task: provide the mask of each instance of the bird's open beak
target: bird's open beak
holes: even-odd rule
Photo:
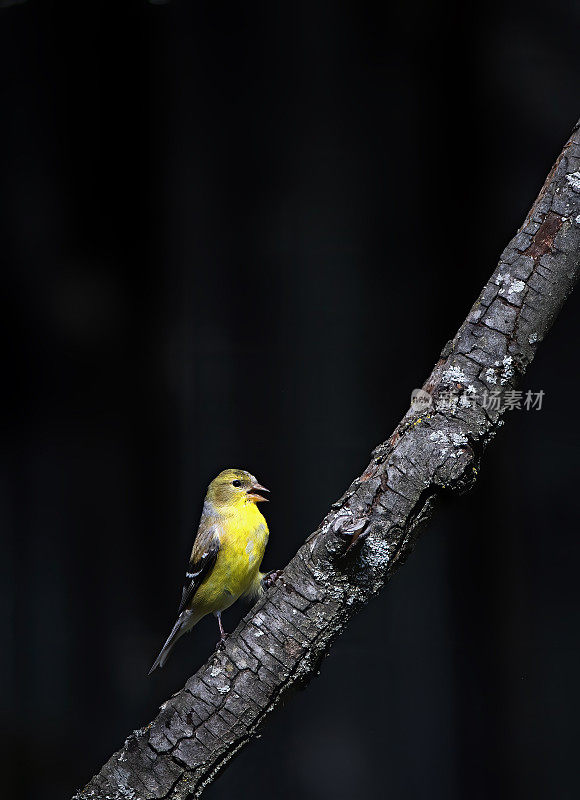
[[[255,503],[262,502],[268,502],[267,498],[258,493],[253,492],[269,492],[269,490],[265,487],[256,482],[248,489],[247,494],[247,498],[255,502]]]

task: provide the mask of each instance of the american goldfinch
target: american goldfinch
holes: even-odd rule
[[[225,469],[208,486],[199,527],[195,538],[185,579],[176,623],[149,673],[164,665],[176,641],[208,614],[212,613],[217,617],[220,633],[219,646],[223,646],[226,636],[221,619],[221,612],[229,607],[242,595],[258,596],[265,585],[278,576],[278,572],[263,575],[259,570],[269,535],[267,523],[256,504],[267,500],[259,492],[270,491],[258,483],[255,477],[246,471],[235,469]]]

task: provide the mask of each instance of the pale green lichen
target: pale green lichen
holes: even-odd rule
[[[444,370],[442,377],[446,380],[452,382],[457,382],[462,383],[466,381],[466,375],[457,365],[453,365]]]
[[[485,374],[485,379],[488,384],[493,384],[493,385],[497,384],[497,378],[495,372],[495,370],[491,367],[490,367],[486,369]]]
[[[525,283],[521,280],[514,280],[510,285],[508,289],[508,294],[517,293],[522,292],[525,287]]]
[[[501,363],[501,376],[500,381],[501,385],[504,385],[510,381],[514,377],[513,360],[513,356],[505,356]],[[499,362],[495,362],[497,366],[500,366]]]

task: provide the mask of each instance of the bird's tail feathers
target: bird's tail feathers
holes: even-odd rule
[[[172,649],[179,638],[190,630],[194,623],[192,616],[192,612],[188,610],[184,610],[179,616],[172,630],[158,656],[151,668],[148,674],[149,675],[158,667],[162,668],[167,660]]]

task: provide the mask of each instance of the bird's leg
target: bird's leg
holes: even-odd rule
[[[283,570],[279,569],[270,571],[263,576],[261,580],[262,589],[265,591],[278,580],[278,579],[282,574]]]
[[[225,632],[222,622],[221,617],[221,611],[216,611],[215,613],[216,619],[217,617],[220,633],[220,639],[217,644],[217,649],[222,651],[225,647],[225,642],[229,634]]]

